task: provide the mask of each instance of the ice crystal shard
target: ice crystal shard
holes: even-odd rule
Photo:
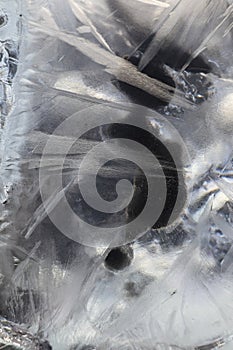
[[[233,326],[232,284],[233,230],[233,180],[232,143],[233,121],[232,1],[152,0],[50,0],[2,0],[0,7],[0,83],[1,141],[0,194],[0,345],[16,349],[28,350],[45,349],[64,350],[126,350],[179,349],[188,350],[231,349]],[[151,211],[140,220],[134,221],[144,213],[144,207]]]

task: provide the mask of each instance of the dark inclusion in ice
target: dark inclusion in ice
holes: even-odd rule
[[[129,298],[135,298],[139,297],[147,285],[153,281],[153,278],[150,276],[143,274],[140,272],[134,272],[136,273],[131,274],[127,280],[126,281],[124,287],[126,295]]]
[[[46,341],[42,343],[41,343],[39,347],[39,350],[52,350],[52,348],[50,344]]]
[[[226,255],[230,249],[232,245],[232,244],[222,232],[221,230],[217,229],[211,234],[211,236],[209,241],[209,245],[212,253],[215,259],[220,263],[221,263]]]
[[[1,9],[0,11],[0,28],[6,25],[8,21],[8,17]]]
[[[105,260],[105,265],[108,269],[117,271],[118,270],[122,270],[130,265],[131,262],[133,258],[134,252],[133,254],[133,249],[129,246],[123,246],[121,247],[115,248],[110,251],[107,256]]]

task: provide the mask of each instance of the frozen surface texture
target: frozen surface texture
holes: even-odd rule
[[[225,0],[1,0],[0,5],[0,185],[0,345],[7,349],[36,350],[191,350],[232,349],[233,345],[233,69],[233,2]],[[144,212],[144,205],[150,211],[142,219],[135,221]]]

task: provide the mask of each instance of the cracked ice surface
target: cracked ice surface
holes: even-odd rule
[[[181,1],[133,0],[97,0],[7,0],[0,3],[0,82],[1,146],[0,297],[0,344],[16,349],[49,349],[48,341],[54,350],[114,350],[227,349],[232,349],[233,323],[233,151],[232,143],[233,117],[232,1],[222,0]],[[142,122],[177,150],[185,144],[189,157],[183,157],[183,149],[179,153],[182,160],[179,170],[185,185],[183,198],[171,224],[147,230],[144,235],[127,241],[127,245],[113,249],[110,245],[87,245],[59,230],[51,218],[60,219],[68,229],[73,224],[65,214],[57,211],[63,195],[55,188],[51,191],[62,166],[64,191],[72,208],[88,218],[90,224],[104,226],[126,220],[139,208],[142,199],[136,197],[133,209],[123,211],[122,216],[112,216],[112,222],[82,206],[77,188],[77,169],[83,156],[94,146],[115,133],[114,129],[95,129],[79,142],[75,144],[76,129],[71,126],[64,129],[55,129],[78,111],[85,125],[93,113],[109,116],[109,123],[113,123],[118,110],[137,110],[139,104],[143,106]],[[132,168],[120,162],[121,168],[107,164],[99,180],[99,192],[107,202],[114,199],[116,179],[132,175]],[[52,140],[52,152],[41,162],[42,153],[48,140]],[[40,191],[42,185],[50,195],[43,204]],[[142,174],[135,169],[133,175],[135,189]],[[126,152],[126,143],[118,143],[123,159]],[[141,164],[150,172],[150,163],[146,157]],[[91,163],[84,172],[87,177],[93,170]],[[82,226],[76,226],[78,236],[84,234]],[[63,158],[68,145],[72,149],[68,157]],[[42,166],[44,175],[42,184],[39,178]],[[172,127],[178,131],[183,143],[179,139]],[[125,122],[133,123],[131,115]]]

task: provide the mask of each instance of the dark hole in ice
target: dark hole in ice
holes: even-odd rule
[[[130,247],[117,247],[119,248],[115,248],[110,251],[105,260],[105,265],[108,269],[115,270],[122,270],[130,265],[131,262],[133,258],[133,249]]]
[[[0,26],[2,26],[4,24],[5,20],[3,16],[0,16]]]
[[[6,25],[6,24],[8,20],[8,18],[6,14],[0,14],[0,27],[1,27],[5,25]]]

